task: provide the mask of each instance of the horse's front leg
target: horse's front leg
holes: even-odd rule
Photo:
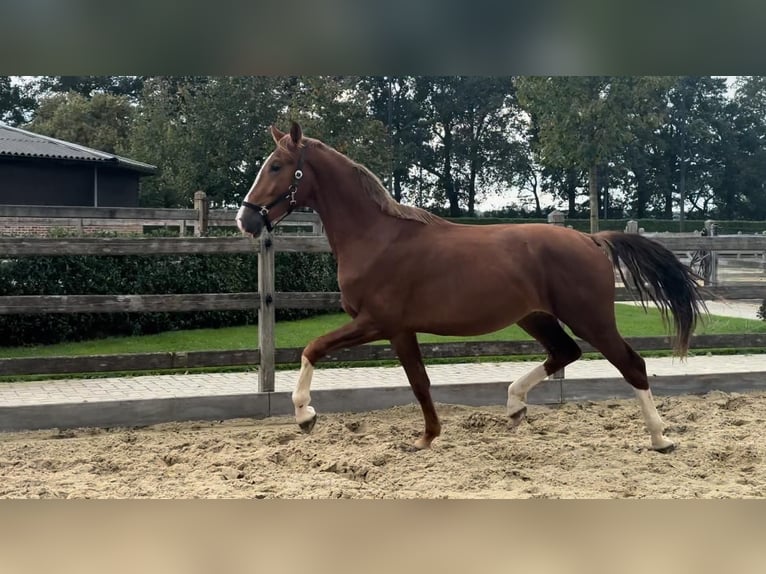
[[[336,330],[315,339],[306,346],[302,354],[300,371],[297,385],[292,395],[292,400],[295,407],[296,421],[304,432],[310,432],[315,425],[317,416],[314,408],[310,406],[310,387],[315,363],[328,354],[340,349],[352,347],[363,344],[383,338],[380,331],[368,318],[359,315],[348,324]]]

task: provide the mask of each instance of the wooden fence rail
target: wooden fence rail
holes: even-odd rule
[[[64,239],[1,237],[0,242],[0,256],[65,255],[153,255],[221,253],[250,253],[259,248],[258,241],[248,237],[160,238],[78,238]],[[657,235],[650,238],[674,251],[706,250],[711,251],[766,251],[766,235],[741,236],[687,237],[675,237],[668,235]],[[329,244],[325,236],[275,236],[269,236],[276,252],[331,252]]]
[[[42,374],[47,375],[81,373],[189,369],[205,367],[237,367],[258,365],[262,359],[260,349],[181,352],[161,352],[80,356],[9,358],[0,359],[0,376]],[[482,341],[427,343],[421,344],[423,356],[427,359],[465,358],[543,355],[545,350],[534,340],[518,341]],[[766,334],[745,335],[739,334],[721,335],[698,335],[693,337],[692,348],[696,350],[736,348],[766,348]],[[395,360],[396,355],[392,347],[386,344],[369,344],[332,353],[322,360],[328,363]],[[672,343],[668,337],[637,337],[625,339],[638,351],[669,349]],[[274,365],[299,365],[303,348],[275,348]],[[589,344],[578,340],[583,352],[596,352]]]
[[[254,253],[258,248],[258,242],[252,238],[243,237],[165,238],[77,238],[65,239],[0,237],[0,256],[103,255],[158,255]],[[330,252],[330,248],[325,236],[274,236],[273,241],[277,252]]]
[[[117,295],[33,295],[0,297],[0,315],[58,313],[113,313],[209,311],[251,310],[259,307],[261,303],[260,293],[256,292],[232,293]],[[308,309],[341,310],[340,292],[271,292],[274,309]],[[705,288],[705,292],[712,297],[731,300],[746,299],[766,299],[766,282],[721,284]],[[617,287],[615,295],[617,301],[625,302],[634,300],[629,291],[623,287]]]
[[[40,313],[188,311],[259,309],[259,349],[240,351],[210,351],[190,353],[159,353],[86,357],[61,357],[0,360],[0,375],[49,374],[185,368],[260,364],[258,390],[262,392],[274,391],[274,368],[278,364],[299,362],[300,349],[276,349],[274,338],[274,314],[276,309],[291,308],[340,309],[340,293],[296,293],[274,292],[274,252],[330,252],[329,244],[324,236],[294,236],[265,234],[258,240],[244,237],[114,238],[0,238],[0,259],[24,256],[77,255],[173,255],[227,253],[259,253],[259,292],[156,295],[72,295],[10,296],[0,297],[0,314]],[[655,235],[653,239],[675,251],[696,250],[766,251],[766,236],[689,236]],[[543,352],[535,342],[472,342],[423,345],[425,358],[489,356],[537,353]],[[715,337],[695,336],[692,348],[766,348],[764,337],[754,335],[728,335]],[[707,288],[712,296],[734,299],[766,299],[766,282],[718,284]],[[387,345],[368,345],[338,353],[327,359],[333,361],[394,359],[393,351]],[[670,345],[667,338],[655,337],[632,340],[638,350],[665,349]],[[143,218],[148,214],[138,208],[126,210],[114,209],[115,216],[130,214]],[[209,222],[225,216],[229,222],[235,212],[228,210],[222,216],[211,210],[207,215]],[[624,301],[632,298],[624,288],[617,288],[617,298]],[[300,222],[316,220],[315,214],[295,214]],[[10,212],[8,206],[0,206],[0,218]],[[157,218],[169,215],[159,210],[151,210]],[[50,208],[67,215],[67,208]],[[197,217],[197,210],[188,210],[190,216]]]

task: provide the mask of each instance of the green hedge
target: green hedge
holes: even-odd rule
[[[0,262],[0,295],[147,294],[252,292],[257,290],[257,255],[217,255],[150,256],[41,256],[7,259]],[[155,313],[91,313],[24,315],[0,315],[0,346],[43,344],[89,339],[118,335],[141,335],[171,330],[248,324],[257,322],[257,312],[253,311],[214,311]],[[335,264],[330,254],[278,253],[276,257],[276,291],[338,291]],[[278,310],[278,319],[301,318],[318,312],[310,310]]]

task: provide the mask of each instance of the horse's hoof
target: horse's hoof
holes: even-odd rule
[[[415,441],[413,445],[414,449],[418,451],[421,450],[428,450],[431,446],[432,439],[428,439],[424,437],[420,437]]]
[[[652,447],[652,450],[663,454],[667,454],[672,452],[676,449],[676,445],[675,444],[671,442],[671,443],[665,446],[657,447]]]
[[[521,409],[510,415],[509,414],[511,429],[514,429],[520,425],[526,417],[527,408],[526,406]]]
[[[405,443],[403,442],[398,445],[399,450],[406,453],[415,453],[430,449],[430,443],[423,443],[421,438],[417,440],[411,443]]]
[[[311,432],[315,425],[317,420],[317,413],[312,418],[299,424],[300,430],[306,434]]]

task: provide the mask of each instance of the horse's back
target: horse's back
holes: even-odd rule
[[[540,223],[526,223],[524,224],[501,224],[479,225],[456,224],[449,226],[432,228],[434,240],[438,243],[454,246],[465,245],[478,249],[484,249],[491,253],[499,250],[520,257],[545,257],[554,259],[554,263],[561,259],[568,261],[583,258],[605,263],[604,252],[593,239],[591,235],[569,228]],[[481,257],[481,252],[476,252],[475,257]]]

